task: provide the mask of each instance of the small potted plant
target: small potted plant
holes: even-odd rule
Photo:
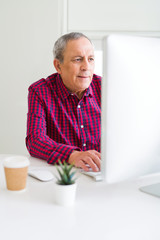
[[[76,189],[77,185],[75,181],[77,179],[73,179],[74,175],[75,175],[76,171],[72,171],[72,169],[74,165],[68,165],[65,161],[62,165],[62,162],[59,160],[58,159],[59,165],[58,167],[56,164],[56,168],[59,175],[58,178],[56,175],[57,181],[55,185],[55,200],[57,204],[65,206],[70,206],[74,204],[75,199]]]

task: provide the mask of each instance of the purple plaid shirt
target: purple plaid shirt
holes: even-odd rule
[[[27,132],[26,143],[27,148],[31,156],[47,160],[49,164],[56,163],[58,159],[60,159],[67,162],[68,159],[73,150],[85,151],[91,149],[96,150],[100,152],[100,143],[101,129],[100,125],[101,111],[101,77],[94,74],[92,81],[89,87],[85,92],[81,100],[78,99],[77,96],[69,92],[64,85],[59,74],[55,73],[45,79],[42,79],[34,83],[29,87],[28,104]]]

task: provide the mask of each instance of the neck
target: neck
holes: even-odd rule
[[[73,93],[78,97],[79,100],[82,99],[82,98],[84,94],[85,90],[83,91]]]

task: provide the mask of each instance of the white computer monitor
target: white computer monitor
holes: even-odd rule
[[[102,123],[101,136],[102,166],[102,173],[104,178],[108,183],[112,183],[136,178],[143,175],[160,171],[160,39],[158,38],[117,35],[111,35],[104,38],[103,47],[103,68],[102,91]]]

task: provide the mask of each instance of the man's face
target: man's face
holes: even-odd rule
[[[64,59],[63,63],[61,63],[57,60],[54,61],[58,61],[57,64],[58,67],[56,69],[61,76],[63,82],[66,87],[72,92],[76,93],[78,97],[79,96],[82,97],[84,90],[89,87],[90,84],[92,80],[94,68],[94,50],[92,45],[89,40],[83,37],[82,38],[75,40],[70,40],[67,44],[66,48],[64,52]]]

